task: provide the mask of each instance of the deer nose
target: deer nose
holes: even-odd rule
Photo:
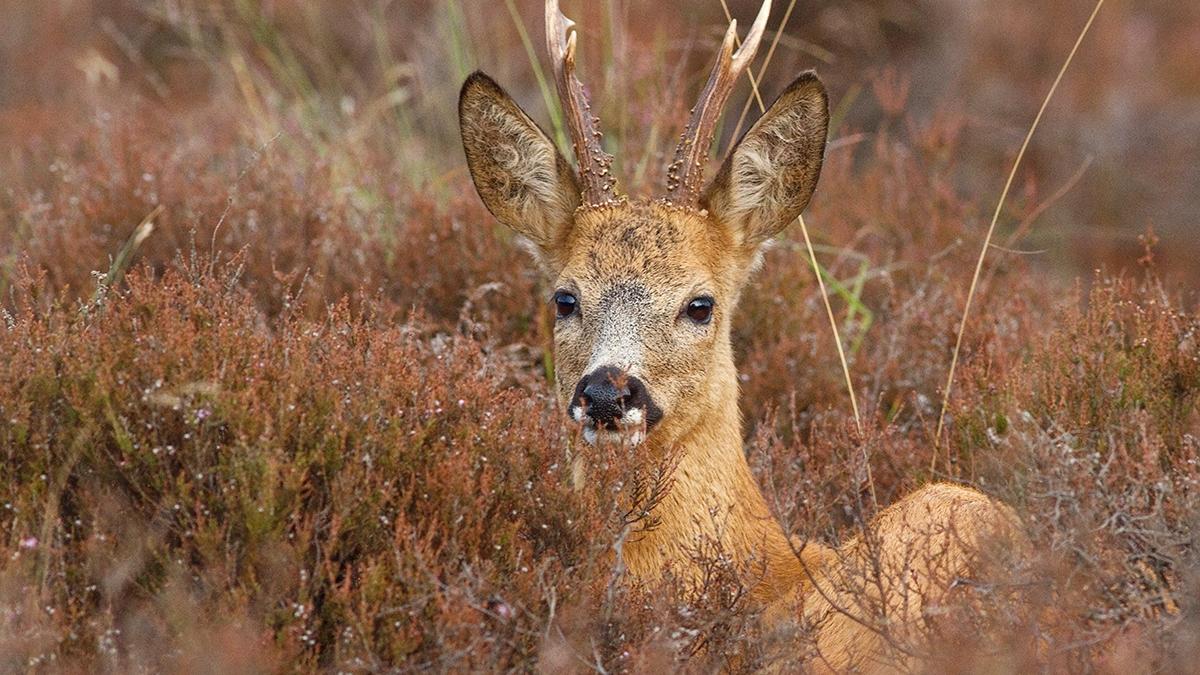
[[[578,383],[574,399],[576,405],[581,406],[583,413],[590,417],[597,427],[615,429],[617,420],[622,418],[630,409],[646,407],[647,397],[645,388],[640,380],[613,366],[606,366],[597,369],[585,377]]]

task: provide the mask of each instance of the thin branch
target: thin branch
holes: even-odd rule
[[[1073,189],[1093,162],[1093,156],[1089,155],[1084,160],[1073,175],[1052,195],[1034,208],[1011,234],[1004,245],[1010,248],[1027,233],[1034,222],[1046,211]]]
[[[1019,255],[1040,255],[1048,252],[1048,249],[1027,250],[1015,249],[1002,245],[993,243],[989,243],[990,248],[991,248],[1007,253]]]

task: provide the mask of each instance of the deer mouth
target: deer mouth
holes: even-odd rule
[[[662,418],[662,412],[652,404],[647,407],[634,407],[622,410],[619,415],[599,422],[588,413],[587,406],[577,404],[570,407],[570,417],[582,426],[582,434],[584,441],[591,445],[621,443],[631,447],[639,445],[644,442],[649,432]]]
[[[617,431],[601,430],[591,427],[585,427],[583,431],[583,439],[590,445],[606,445],[623,444],[629,447],[635,447],[640,445],[644,442],[646,433],[639,429],[631,431]]]
[[[568,412],[574,421],[583,425],[584,441],[594,445],[599,442],[620,440],[629,445],[639,445],[649,432],[663,416],[663,412],[656,404],[646,385],[640,378],[612,365],[605,365],[596,368],[579,380],[572,396]]]

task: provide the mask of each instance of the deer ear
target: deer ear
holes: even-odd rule
[[[580,191],[574,171],[549,138],[494,80],[480,72],[475,72],[464,82],[459,99],[459,115],[462,138],[469,170],[476,189],[486,207],[499,221],[533,242],[543,258],[550,256],[562,244],[581,200]]]
[[[823,160],[829,119],[827,93],[815,73],[808,71],[794,80],[736,145],[703,195],[702,204],[716,221],[732,228],[742,244],[756,248],[789,225],[807,206],[816,186]]]

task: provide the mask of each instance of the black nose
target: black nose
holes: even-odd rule
[[[616,421],[622,417],[626,411],[636,408],[647,409],[648,399],[645,388],[640,380],[615,367],[607,366],[598,369],[581,379],[575,391],[574,403],[581,406],[597,427],[616,429]]]

